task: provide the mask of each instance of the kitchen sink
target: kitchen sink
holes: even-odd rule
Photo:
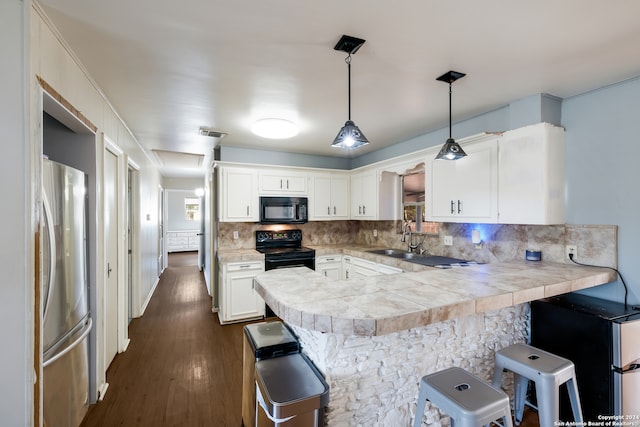
[[[382,255],[404,260],[406,261],[423,265],[444,268],[450,268],[454,266],[466,266],[470,264],[475,264],[477,262],[460,259],[434,255],[424,254],[420,255],[415,253],[396,249],[375,249],[367,252]]]

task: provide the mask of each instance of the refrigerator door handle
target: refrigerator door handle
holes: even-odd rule
[[[51,208],[45,192],[43,191],[42,198],[43,196],[43,206],[48,236],[49,248],[49,266],[48,282],[46,285],[46,295],[44,295],[45,303],[43,313],[43,323],[47,316],[51,302],[50,296],[52,295],[55,285],[56,258],[57,258],[53,219],[51,213]]]
[[[43,363],[43,369],[56,361],[69,352],[84,340],[91,331],[92,327],[92,319],[88,318],[87,324],[86,324],[84,332],[78,338],[65,348],[54,356],[49,359]]]

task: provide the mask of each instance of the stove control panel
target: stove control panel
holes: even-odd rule
[[[260,230],[256,232],[256,243],[283,242],[302,242],[302,230],[290,230],[272,231]]]

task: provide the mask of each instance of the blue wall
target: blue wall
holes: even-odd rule
[[[618,266],[629,287],[629,303],[640,304],[640,106],[640,77],[567,99],[562,102],[562,125],[566,128],[567,190],[567,224],[618,224]],[[584,291],[595,296],[623,302],[623,285],[619,282]]]

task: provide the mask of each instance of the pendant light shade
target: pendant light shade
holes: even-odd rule
[[[445,82],[449,84],[449,137],[435,158],[437,160],[443,159],[446,160],[457,160],[466,156],[467,155],[462,148],[452,137],[452,83],[466,75],[466,74],[454,71],[449,71],[436,79],[436,80]]]
[[[348,56],[345,60],[348,70],[348,119],[340,130],[332,143],[332,147],[345,148],[351,149],[366,145],[370,142],[367,139],[357,126],[351,119],[351,56],[364,44],[365,40],[350,36],[343,35],[333,49],[336,50],[347,52]]]

